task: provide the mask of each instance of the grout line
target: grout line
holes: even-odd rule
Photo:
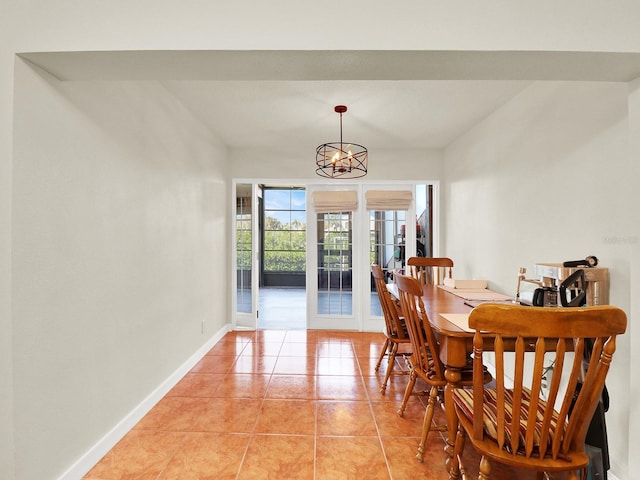
[[[171,461],[177,454],[182,446],[186,441],[189,432],[179,432],[182,433],[182,439],[175,448],[173,452],[169,455],[167,460],[162,467],[156,477],[156,480],[161,478],[163,473],[164,473]],[[158,431],[157,429],[154,431]]]
[[[250,447],[255,437],[257,425],[266,399],[266,396],[273,374],[270,374],[269,379],[263,393],[257,415],[251,431],[249,434],[249,439],[246,446],[236,474],[236,479],[238,479],[243,466]]]
[[[361,382],[363,386],[365,391],[365,395],[368,403],[369,409],[377,434],[377,436],[383,456],[389,477],[390,480],[393,480],[391,469],[386,450],[385,450],[379,425],[373,408],[370,391],[367,387],[359,357],[356,357],[357,359],[360,375]],[[355,352],[355,346],[352,339],[352,343]],[[376,375],[376,380],[379,377]]]
[[[317,383],[314,375],[314,400],[315,410],[314,433],[314,437],[313,466],[313,476],[314,480],[322,480],[317,478],[318,474],[317,469],[318,469],[317,460],[318,438],[318,426],[319,416],[318,411],[320,403],[317,397]]]

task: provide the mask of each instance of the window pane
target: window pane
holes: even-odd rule
[[[272,210],[289,210],[291,207],[290,190],[286,189],[285,190],[277,189],[265,189],[263,197],[265,209]]]
[[[291,211],[291,230],[302,230],[306,229],[306,212],[302,211]]]
[[[291,252],[291,271],[306,271],[306,252]]]
[[[306,251],[306,231],[295,231],[291,233],[291,250],[302,252]]]
[[[265,251],[264,253],[265,271],[275,272],[290,271],[290,252],[272,251]]]
[[[251,251],[237,251],[237,268],[240,270],[250,270],[251,266]]]
[[[291,236],[289,231],[265,231],[264,237],[265,239],[264,245],[265,251],[272,250],[291,250]]]
[[[243,230],[250,231],[251,229],[251,220],[249,219],[245,219],[241,218],[237,220],[236,224],[236,228],[239,230]]]
[[[251,230],[239,230],[236,232],[238,247],[240,249],[250,249],[251,245]]]
[[[290,211],[274,211],[270,210],[265,212],[265,229],[272,230],[289,229],[290,219]]]
[[[294,210],[302,210],[302,211],[306,210],[306,190],[291,190],[291,209]]]

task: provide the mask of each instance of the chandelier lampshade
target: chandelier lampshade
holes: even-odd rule
[[[342,115],[347,111],[347,107],[343,105],[339,105],[334,107],[334,111],[340,115],[340,141],[321,144],[316,150],[316,173],[320,176],[328,178],[339,178],[350,179],[362,177],[367,174],[368,154],[367,148],[361,145],[353,143],[346,143],[343,141],[342,126]]]

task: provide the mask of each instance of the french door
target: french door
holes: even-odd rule
[[[357,299],[361,281],[354,272],[360,271],[361,259],[356,254],[359,250],[358,246],[361,242],[358,229],[357,202],[358,186],[342,184],[338,186],[314,185],[308,186],[307,193],[307,238],[307,313],[308,327],[314,329],[338,329],[359,330],[361,326],[359,321],[361,308]]]
[[[358,184],[307,184],[306,189],[306,307],[307,329],[337,329],[372,331],[382,329],[383,321],[370,270],[371,263],[378,263],[387,274],[390,282],[394,273],[403,270],[405,259],[415,255],[436,256],[438,251],[436,230],[437,218],[436,212],[437,184],[419,183]],[[236,327],[257,329],[259,264],[260,256],[258,205],[260,190],[257,183],[235,183],[235,205],[233,299]]]

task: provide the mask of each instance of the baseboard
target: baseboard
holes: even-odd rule
[[[57,480],[79,480],[109,451],[138,423],[143,416],[151,410],[155,404],[167,394],[202,358],[231,328],[231,324],[227,324],[214,335],[137,406],[81,457],[65,472]]]

